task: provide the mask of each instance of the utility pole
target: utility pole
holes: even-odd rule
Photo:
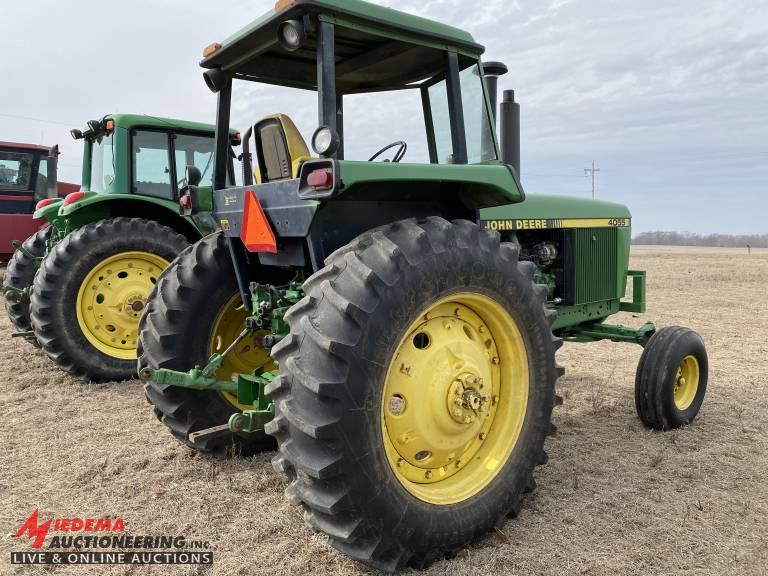
[[[595,199],[595,173],[601,170],[595,167],[595,162],[593,159],[591,168],[584,168],[585,175],[587,173],[591,173],[592,185],[592,199]]]

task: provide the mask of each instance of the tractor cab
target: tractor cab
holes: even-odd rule
[[[194,166],[200,173],[201,182],[211,184],[213,171],[213,151],[214,143],[212,127],[201,123],[127,114],[106,115],[102,119],[88,121],[86,130],[74,129],[70,133],[75,140],[82,139],[85,144],[82,178],[82,192],[121,194],[129,193],[173,201],[177,200],[179,190],[184,182],[186,166]],[[231,134],[227,146],[235,144],[238,138],[236,134]],[[233,178],[231,162],[227,163],[227,178]]]
[[[0,142],[0,227],[0,257],[7,259],[13,252],[12,241],[18,238],[26,238],[37,230],[41,224],[33,219],[36,203],[43,201],[53,201],[61,191],[65,193],[72,190],[74,185],[57,182],[57,163],[59,151],[57,146],[50,147],[30,144]]]
[[[36,223],[28,232],[5,226],[0,236],[7,234],[17,248],[10,259],[3,285],[7,313],[17,335],[40,345],[53,361],[67,372],[88,380],[124,380],[135,374],[136,331],[141,310],[159,272],[188,244],[216,230],[216,219],[203,209],[189,219],[179,215],[178,194],[189,171],[194,172],[198,183],[212,183],[215,127],[200,123],[133,114],[112,114],[87,122],[85,129],[71,129],[72,137],[83,142],[82,186],[71,185],[56,198],[52,192],[45,193],[45,164],[38,150],[21,150],[7,164],[4,177],[9,199],[26,202],[26,221]],[[58,319],[35,332],[34,316],[39,310],[41,317]],[[234,181],[234,152],[230,151],[226,177]],[[236,146],[240,137],[233,132],[227,146]],[[31,301],[36,281],[41,288],[37,300]],[[48,184],[55,181],[55,171],[48,167]],[[22,181],[29,191],[22,191]],[[14,215],[13,224],[21,221]]]
[[[197,183],[210,186],[213,178],[214,127],[208,124],[135,114],[111,114],[87,122],[85,129],[73,129],[69,132],[74,139],[83,141],[82,184],[60,198],[50,198],[36,203],[34,217],[51,224],[56,238],[63,238],[72,230],[92,221],[115,216],[150,217],[177,230],[191,240],[216,229],[216,223],[211,214],[202,209],[191,219],[180,218],[179,198],[189,177],[187,167],[192,170]],[[231,184],[235,179],[233,147],[240,144],[240,135],[233,130],[226,143],[228,156],[224,160],[226,181]]]
[[[265,215],[271,249],[279,255],[259,253],[259,260],[274,265],[304,264],[309,271],[317,269],[328,254],[374,223],[383,224],[406,216],[431,215],[475,219],[476,209],[523,201],[524,195],[518,177],[517,139],[510,136],[505,158],[500,151],[495,128],[496,78],[507,69],[494,62],[487,72],[481,59],[484,49],[465,31],[358,0],[301,1],[276,3],[275,9],[222,42],[213,43],[204,50],[205,82],[218,96],[216,151],[214,165],[213,200],[222,228],[232,237],[246,238],[242,223],[251,192]],[[227,142],[234,85],[243,81],[314,91],[317,95],[318,127],[307,144],[287,114],[266,116],[243,132],[243,187],[227,186]],[[390,125],[401,127],[402,136],[396,142],[378,141],[375,133],[365,135],[376,152],[357,159],[346,145],[344,124],[358,126],[365,118],[354,117],[360,106],[345,115],[345,105],[351,97],[366,94],[370,101],[385,104],[394,92],[412,92],[414,108],[391,120]],[[426,144],[423,153],[414,153],[407,139],[415,131]],[[196,198],[185,200],[186,205],[205,205],[206,187],[191,191]],[[504,127],[517,119],[511,114],[501,116]],[[503,132],[513,135],[518,131],[513,125]],[[339,230],[338,221],[345,221],[345,230]],[[376,113],[373,105],[362,114]]]

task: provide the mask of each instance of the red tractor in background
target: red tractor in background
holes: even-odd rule
[[[33,214],[38,203],[43,200],[63,196],[80,189],[80,185],[57,181],[57,161],[59,153],[58,146],[48,147],[40,145],[6,142],[0,141],[0,261],[8,261],[14,253],[13,241],[27,238],[49,223],[43,220],[33,221]]]

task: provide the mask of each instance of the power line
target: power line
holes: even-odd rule
[[[584,170],[585,174],[591,172],[592,192],[592,199],[595,199],[595,173],[600,171],[600,169],[595,167],[595,162],[593,159],[591,168],[585,168]]]
[[[70,127],[78,123],[66,123],[49,120],[31,117],[14,115],[6,114],[0,114],[0,116],[8,118],[38,122],[48,124]]]

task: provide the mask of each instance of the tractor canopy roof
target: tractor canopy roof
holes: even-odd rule
[[[39,151],[48,154],[52,152],[52,148],[47,146],[34,144],[0,141],[0,149],[20,149],[34,151]]]
[[[292,87],[315,90],[317,86],[316,58],[317,54],[317,37],[311,28],[317,20],[335,23],[336,86],[340,93],[364,92],[403,87],[440,74],[445,70],[444,51],[458,52],[462,68],[476,62],[484,51],[484,47],[476,43],[470,33],[454,27],[360,0],[279,0],[274,9],[228,38],[207,48],[201,66],[205,68],[219,68],[237,78]],[[298,20],[309,24],[306,41],[298,50],[290,52],[281,46],[278,37],[278,26],[288,20]]]
[[[112,119],[117,127],[128,129],[139,127],[146,128],[171,129],[213,133],[215,130],[215,126],[210,124],[172,119],[146,115],[128,114],[109,114],[104,116],[103,120]]]

